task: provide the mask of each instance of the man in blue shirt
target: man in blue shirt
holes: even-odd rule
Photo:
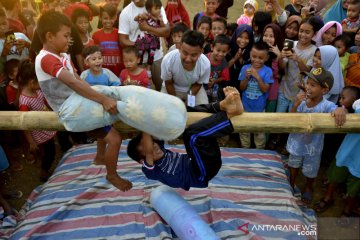
[[[204,188],[208,186],[208,181],[212,179],[218,172],[222,164],[220,148],[217,142],[217,138],[230,134],[235,130],[229,118],[242,114],[243,108],[239,93],[233,86],[224,88],[225,99],[219,102],[208,104],[200,105],[190,109],[188,111],[203,112],[210,112],[214,114],[199,121],[191,125],[184,131],[183,138],[187,154],[182,154],[165,149],[163,142],[155,140],[149,135],[145,133],[140,134],[129,142],[127,152],[129,157],[142,164],[142,170],[147,178],[159,181],[171,187],[187,190],[192,187]]]

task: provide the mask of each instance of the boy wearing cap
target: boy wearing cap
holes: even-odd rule
[[[318,133],[290,133],[287,143],[287,149],[290,154],[288,164],[290,171],[290,185],[294,188],[297,175],[300,167],[302,168],[302,172],[306,178],[306,184],[302,195],[302,199],[305,204],[310,204],[312,200],[313,184],[314,180],[317,176],[320,164],[322,150],[323,148],[324,134]],[[317,68],[308,73],[303,73],[309,77],[305,86],[305,92],[300,92],[297,96],[291,112],[308,113],[330,113],[335,119],[336,126],[341,127],[345,122],[346,110],[327,100],[323,97],[333,86],[334,79],[331,73],[322,68]]]

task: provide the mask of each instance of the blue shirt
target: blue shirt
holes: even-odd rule
[[[120,79],[112,72],[108,69],[104,68],[102,68],[102,73],[98,75],[94,76],[91,72],[90,69],[88,69],[81,73],[81,74],[80,78],[83,79],[91,85],[91,86],[96,85],[113,86],[117,86],[121,85],[120,83]]]
[[[162,147],[163,152],[164,150],[164,156],[160,159],[154,162],[153,166],[148,166],[144,160],[142,170],[146,177],[150,179],[157,180],[171,187],[176,188],[181,188],[188,191],[190,187],[204,188],[208,186],[208,183],[203,181],[198,180],[199,177],[195,175],[191,161],[190,157],[186,154],[182,154],[170,151]]]
[[[354,134],[347,134],[340,147],[337,153],[336,158],[336,165],[340,167],[343,166],[347,167],[352,175],[358,178],[360,178],[360,136],[359,132]],[[357,109],[355,113],[360,114],[360,109]]]
[[[246,89],[242,92],[242,101],[245,112],[263,112],[266,106],[266,101],[268,97],[269,92],[263,92],[261,91],[257,80],[252,76],[250,76],[248,82]],[[264,65],[258,72],[259,75],[265,84],[273,84],[273,76],[272,69]],[[247,69],[251,68],[251,64],[247,64],[242,67],[238,80],[241,81],[245,80],[246,74]]]
[[[319,133],[313,134],[315,133],[291,133],[288,138],[287,145],[287,149],[290,154],[297,156],[306,156],[304,155],[313,156],[319,155],[322,153],[324,138],[324,134]],[[304,101],[297,107],[297,112],[306,113],[329,113],[333,111],[337,108],[336,104],[327,100],[324,97],[321,102],[315,106],[310,108],[306,106],[306,101]]]

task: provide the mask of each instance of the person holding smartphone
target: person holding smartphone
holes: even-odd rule
[[[22,60],[28,58],[29,54],[29,49],[31,41],[26,35],[22,33],[9,31],[9,26],[5,12],[3,9],[0,9],[0,47],[1,57],[7,61],[11,59],[15,59]]]

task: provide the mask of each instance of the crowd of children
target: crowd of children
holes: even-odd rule
[[[346,112],[353,112],[353,102],[360,98],[360,0],[349,0],[346,5],[340,0],[325,13],[326,7],[325,1],[292,0],[286,7],[282,0],[265,0],[263,9],[256,0],[245,0],[242,6],[243,12],[237,15],[238,19],[224,18],[217,9],[230,1],[204,0],[204,10],[196,13],[191,24],[189,15],[181,0],[168,0],[166,6],[159,0],[133,0],[119,13],[120,0],[106,0],[97,6],[90,1],[68,1],[46,0],[25,5],[18,0],[9,1],[1,0],[0,17],[0,110],[39,111],[57,110],[63,101],[74,91],[101,104],[111,113],[116,112],[114,101],[94,92],[88,85],[104,85],[109,86],[136,85],[159,90],[163,81],[163,89],[174,83],[175,88],[167,92],[175,94],[177,84],[175,77],[171,78],[172,68],[183,75],[182,88],[188,90],[181,95],[186,105],[186,97],[197,95],[192,92],[196,84],[196,93],[203,88],[207,95],[201,102],[216,102],[225,99],[223,89],[229,86],[237,88],[240,92],[245,112],[275,112],[332,113],[338,126],[344,125]],[[284,154],[289,154],[290,184],[298,192],[295,182],[300,168],[307,180],[301,198],[308,204],[312,203],[313,183],[318,174],[323,152],[327,147],[327,137],[322,134],[267,135],[263,133],[240,133],[241,147],[278,150]],[[98,138],[98,153],[94,163],[105,164],[108,172],[107,179],[114,185],[124,191],[131,189],[131,183],[117,175],[115,165],[122,137],[110,125],[94,132],[86,133],[78,138],[73,134],[64,135],[51,131],[26,131],[22,134],[9,137],[22,139],[23,151],[41,157],[41,179],[46,182],[55,154],[54,138],[58,135],[60,144],[65,151],[73,142],[84,141],[88,136]],[[315,210],[319,212],[326,210],[332,203],[335,184],[344,181],[355,181],[350,188],[350,208],[354,207],[353,200],[360,192],[360,165],[338,160],[339,153],[330,167],[328,176],[329,188],[325,198],[315,204]],[[4,137],[12,134],[1,133],[0,142],[9,158],[12,169],[20,171],[24,167],[14,160],[10,152],[6,151],[14,140],[4,141]],[[72,24],[60,17],[56,20],[63,24],[45,24],[46,19],[51,20],[64,14]],[[98,16],[100,29],[92,29],[93,16]],[[350,216],[352,209],[346,208],[343,215]],[[158,84],[158,76],[169,76]],[[40,15],[45,17],[36,25],[36,20]],[[188,42],[192,37],[200,40],[195,43]],[[165,62],[179,64],[161,64],[163,53]],[[335,15],[339,19],[329,19],[329,14]],[[334,176],[341,171],[341,177]],[[343,8],[348,8],[344,16]],[[195,31],[188,34],[191,27]],[[199,46],[202,50],[195,53]],[[354,104],[355,111],[359,104]],[[27,163],[35,162],[35,158]]]

